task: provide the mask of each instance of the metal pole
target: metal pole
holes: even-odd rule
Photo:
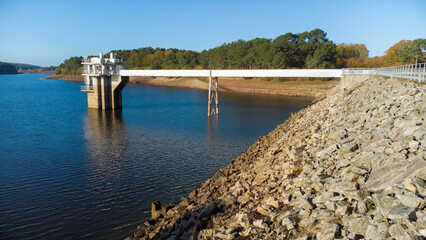
[[[215,97],[216,111],[216,115],[218,115],[218,77],[215,77]]]
[[[417,58],[416,56],[415,70],[414,77],[415,75],[416,80],[418,80],[419,76],[417,70],[418,72],[417,62]]]
[[[209,78],[209,85],[208,100],[208,117],[210,116],[211,112],[210,113],[211,101],[211,93],[212,87],[211,89],[212,85],[212,72],[210,69]]]

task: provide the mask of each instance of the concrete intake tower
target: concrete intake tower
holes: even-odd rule
[[[123,69],[123,64],[121,60],[114,58],[114,54],[110,52],[110,58],[104,58],[101,52],[98,57],[93,57],[83,60],[82,63],[84,67],[83,74],[85,78],[85,84],[80,90],[87,93],[88,105],[89,108],[106,109],[118,109],[122,108],[122,90],[129,81],[129,76],[120,76],[120,70]]]

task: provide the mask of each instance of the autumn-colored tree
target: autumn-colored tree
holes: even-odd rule
[[[145,56],[142,60],[142,64],[145,66],[149,67],[151,69],[160,69],[162,65],[165,58],[163,50],[157,50],[154,54],[150,54]]]
[[[366,44],[347,44],[341,43],[343,44],[339,44],[336,49],[339,58],[367,58],[368,56],[368,51],[365,45]]]
[[[425,57],[426,45],[426,39],[419,38],[413,41],[409,40],[402,40],[395,44],[386,51],[385,60],[385,64],[388,66],[408,64],[412,64],[416,62],[416,60],[421,62],[425,60],[426,56]]]
[[[126,62],[128,67],[131,68],[135,68],[139,66],[140,67],[142,63],[141,64],[142,56],[135,51],[131,51],[129,56]]]
[[[368,53],[369,53],[365,45],[366,44],[345,44],[343,43],[338,45],[336,49],[338,57],[336,61],[336,65],[339,67],[353,68],[356,67],[368,67],[366,63],[368,58]]]
[[[411,63],[411,61],[409,52],[410,44],[412,47],[412,41],[410,40],[402,40],[392,46],[387,50],[386,49],[385,64],[388,66],[399,65]]]

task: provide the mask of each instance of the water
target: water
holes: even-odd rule
[[[126,237],[150,216],[150,203],[157,199],[165,203],[172,201],[178,202],[180,197],[184,196],[255,142],[258,137],[265,135],[290,116],[291,112],[296,112],[310,102],[310,98],[302,98],[220,93],[220,117],[209,120],[207,116],[207,92],[201,90],[146,86],[127,86],[123,92],[123,109],[118,111],[87,110],[86,94],[79,91],[81,83],[39,79],[48,75],[26,75],[0,75],[0,239],[120,239]]]

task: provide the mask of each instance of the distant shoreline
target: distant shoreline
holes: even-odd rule
[[[256,94],[262,94],[286,96],[291,96],[312,97],[318,100],[326,96],[327,91],[339,82],[339,80],[322,81],[320,80],[280,81],[269,81],[256,79],[228,78],[221,78],[219,81],[219,91],[230,92],[234,92]],[[147,85],[162,86],[177,87],[201,89],[208,90],[208,78],[189,78],[143,77],[130,77],[130,84],[139,85]],[[54,75],[48,77],[42,78],[46,80],[59,80],[79,82],[83,82],[84,80],[83,76],[76,76]]]
[[[68,81],[83,82],[84,80],[83,76],[65,75],[52,75],[54,76],[50,76],[42,78],[44,80],[61,80]]]

